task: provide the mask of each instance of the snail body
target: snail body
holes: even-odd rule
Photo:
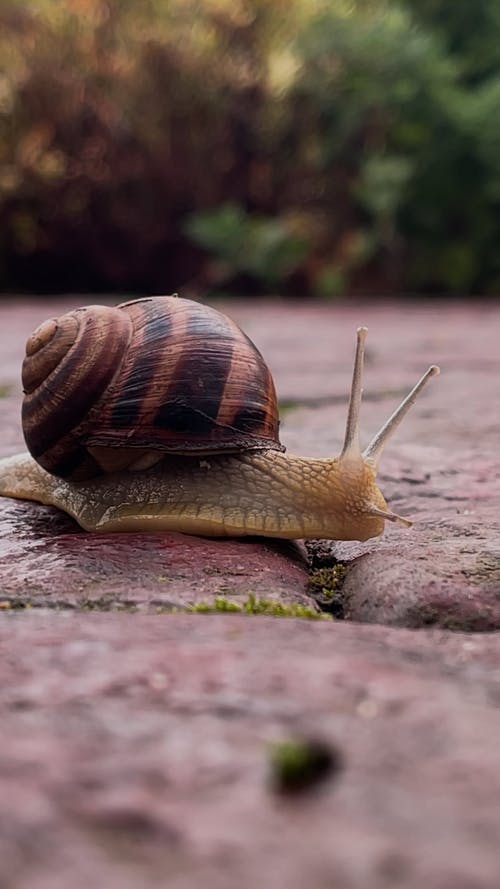
[[[28,341],[23,373],[24,393],[23,426],[30,453],[0,460],[0,495],[52,504],[73,516],[86,531],[163,530],[211,536],[259,535],[286,538],[368,539],[383,533],[385,520],[412,524],[390,511],[375,481],[381,450],[429,378],[439,370],[432,366],[362,453],[359,444],[359,417],[365,329],[359,329],[345,440],[339,458],[311,459],[285,454],[278,437],[278,411],[273,379],[259,351],[232,321],[213,309],[174,297],[153,297],[115,307],[88,307],[42,324]]]

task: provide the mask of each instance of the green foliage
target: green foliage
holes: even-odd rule
[[[195,613],[226,613],[230,612],[235,613],[241,613],[242,607],[238,604],[229,600],[224,596],[217,596],[210,602],[200,602],[187,607],[187,611]]]
[[[473,4],[428,0],[148,0],[40,0],[35,4],[4,0],[0,7],[0,286],[4,289],[162,291],[222,287],[309,293],[332,299],[345,292],[396,290],[497,292],[500,286],[500,211],[500,6],[496,0],[478,0]]]
[[[218,261],[218,283],[223,283],[241,274],[249,275],[253,280],[266,288],[270,288],[283,284],[291,273],[300,267],[308,252],[308,243],[289,229],[283,219],[247,214],[236,204],[225,204],[211,210],[201,211],[187,218],[184,229],[192,240],[203,248]]]
[[[493,248],[497,230],[499,154],[496,150],[498,115],[492,113],[498,91],[496,77],[478,86],[465,83],[463,58],[445,50],[441,25],[430,28],[430,5],[442,12],[445,3],[427,3],[427,28],[417,21],[417,4],[410,3],[372,10],[360,20],[354,16],[339,20],[332,8],[310,24],[300,39],[304,61],[303,76],[295,87],[315,110],[315,135],[318,164],[349,170],[348,200],[361,225],[370,229],[374,254],[389,285],[397,282],[406,289],[428,289],[442,291],[496,290],[499,281],[497,251]],[[500,37],[500,19],[492,14],[488,21]]]

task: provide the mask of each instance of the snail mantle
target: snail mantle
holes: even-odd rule
[[[277,399],[272,376],[259,351],[233,320],[210,307],[174,296],[139,299],[113,307],[88,306],[44,322],[28,339],[22,373],[24,393],[22,420],[28,452],[0,460],[0,495],[41,502],[67,512],[87,531],[173,531],[212,537],[258,535],[277,538],[318,538],[362,541],[382,534],[386,519],[408,526],[412,523],[390,511],[375,481],[382,450],[429,379],[440,371],[432,365],[363,451],[360,446],[359,423],[366,328],[359,327],[344,443],[338,458],[314,459],[286,454],[280,441]]]

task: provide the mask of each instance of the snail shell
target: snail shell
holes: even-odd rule
[[[278,407],[272,376],[257,348],[231,319],[209,307],[173,296],[140,299],[114,307],[88,306],[43,323],[28,340],[22,374],[25,395],[22,412],[24,436],[30,453],[43,468],[54,475],[77,480],[127,468],[146,468],[164,457],[166,452],[196,454],[252,450],[285,450],[278,440]]]

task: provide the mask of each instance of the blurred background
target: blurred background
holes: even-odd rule
[[[500,283],[500,2],[491,0],[203,0],[0,0],[0,290],[4,293],[119,292],[123,293],[270,294],[334,299],[340,296],[401,293],[450,294],[498,294]]]

